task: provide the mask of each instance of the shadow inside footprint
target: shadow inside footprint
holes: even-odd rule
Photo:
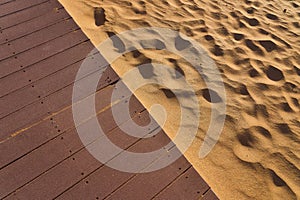
[[[260,45],[264,47],[267,52],[270,52],[277,49],[277,45],[273,42],[269,40],[263,40],[259,41]]]
[[[256,126],[255,129],[256,131],[265,137],[270,139],[271,137],[272,139],[272,136],[270,132],[266,129],[265,128],[260,126]]]
[[[245,95],[249,95],[248,89],[247,89],[246,85],[242,84],[239,89],[240,93],[240,94]]]
[[[276,15],[268,13],[267,15],[266,13],[266,17],[269,19],[274,20],[278,20],[279,19]]]
[[[109,36],[113,43],[113,45],[117,50],[118,48],[118,53],[122,53],[125,52],[126,48],[124,43],[123,42],[115,33],[111,32],[107,32],[108,36]]]
[[[280,178],[273,170],[269,169],[270,170],[270,174],[272,178],[274,184],[279,187],[285,186],[287,185],[285,181]]]
[[[299,5],[294,2],[292,2],[292,6],[295,8],[296,8],[300,7]]]
[[[284,102],[280,104],[280,106],[282,109],[283,110],[286,112],[292,112],[293,111],[289,104],[285,102]]]
[[[259,74],[257,70],[253,68],[254,69],[249,70],[249,72],[248,72],[250,77],[253,77],[251,78],[256,77],[259,75]]]
[[[239,41],[243,39],[244,37],[244,35],[239,33],[233,33],[233,36],[235,40]]]
[[[279,81],[283,79],[284,77],[284,76],[281,70],[278,69],[270,65],[266,71],[267,77],[271,80],[275,81]]]
[[[210,35],[206,35],[204,36],[205,40],[210,41],[214,40],[214,38]]]
[[[175,38],[175,48],[179,51],[181,51],[189,47],[190,45],[191,47],[191,42],[188,41],[184,39],[179,35]]]
[[[277,129],[283,134],[286,135],[286,134],[290,134],[293,132],[289,129],[291,128],[287,125],[289,124],[283,123],[279,123],[281,124],[276,124]]]
[[[259,25],[259,21],[257,19],[253,18],[246,18],[247,23],[251,26],[258,26]]]
[[[295,66],[294,67],[294,68],[298,76],[300,76],[300,69]]]
[[[254,137],[252,136],[250,132],[246,132],[242,134],[239,134],[238,133],[237,138],[241,145],[248,147],[252,147],[253,145],[256,141]]]
[[[218,45],[213,45],[215,46],[211,49],[210,49],[212,53],[216,56],[223,56],[224,54],[224,52],[222,48]]]
[[[136,14],[145,15],[147,14],[147,11],[145,10],[140,10],[136,8],[133,8],[133,10]]]
[[[265,30],[260,28],[258,31],[260,33],[264,35],[269,35],[269,32]]]
[[[172,98],[176,97],[174,93],[169,89],[168,89],[162,88],[164,89],[161,89],[167,98]]]
[[[146,64],[148,65],[141,67],[143,68],[139,67],[138,69],[141,75],[144,79],[149,79],[153,77],[154,76],[155,76],[154,72],[154,68],[152,64],[150,63]]]
[[[177,60],[176,60],[172,58],[171,58],[167,60],[171,61],[170,62],[174,64],[176,72],[176,77],[177,79],[182,77],[186,75],[185,74],[181,67],[179,66]]]
[[[204,99],[211,103],[217,103],[222,102],[222,100],[220,96],[219,97],[218,93],[212,90],[208,89],[204,89],[202,90],[202,94],[204,98]]]
[[[247,39],[246,41],[245,39],[245,42],[246,46],[254,52],[256,52],[260,54],[263,54],[263,52],[258,46],[254,44],[252,40]]]
[[[134,51],[131,51],[134,58],[137,58],[143,54],[141,52],[137,50],[132,50]]]

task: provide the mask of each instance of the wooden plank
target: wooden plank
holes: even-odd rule
[[[165,187],[187,170],[191,166],[186,159],[182,156],[176,161],[170,165],[162,169],[150,173],[138,174],[132,179],[127,182],[122,186],[118,188],[115,192],[110,195],[107,199],[138,199],[141,197],[144,199],[150,199],[154,197],[161,189]]]
[[[54,56],[51,60],[48,59],[43,62],[31,67],[27,71],[30,77],[24,76],[23,72],[15,73],[11,76],[5,78],[11,80],[16,79],[15,84],[20,86],[18,87],[22,89],[15,90],[8,94],[0,98],[0,119],[18,110],[51,94],[56,91],[74,83],[75,77],[85,55],[89,53],[91,46],[89,43],[82,43],[74,48],[70,49],[62,54],[58,54],[58,56]],[[48,67],[50,62],[56,58],[58,61],[63,60],[50,68]],[[14,100],[21,96],[23,97],[17,101]],[[69,59],[64,59],[66,55]]]
[[[62,52],[68,49],[88,40],[84,34],[80,30],[76,30],[56,39],[25,52],[19,54],[17,58],[12,57],[4,60],[0,62],[0,79],[12,73],[19,71],[26,71],[26,67],[37,63],[45,59]],[[0,95],[10,93],[5,91],[1,83],[0,85]]]
[[[5,59],[9,57],[12,57],[17,58],[20,53],[24,52],[47,42],[55,39],[75,30],[79,28],[78,27],[77,24],[72,20],[66,19],[54,25],[53,25],[40,30],[28,35],[12,41],[5,44],[0,45],[0,61]]]
[[[103,165],[102,163],[93,158],[85,148],[84,148],[73,155],[69,158],[65,160],[37,178],[23,187],[18,190],[14,193],[14,198],[27,197],[31,199],[36,199],[42,196],[46,199],[51,199],[63,192],[65,189],[70,187],[80,180],[84,178],[88,174],[89,174]],[[122,147],[128,146],[139,139],[132,137],[128,139],[124,140],[118,140]],[[125,136],[118,127],[108,134],[115,138],[121,135]],[[49,184],[47,183],[51,183],[51,187],[45,187],[45,184]],[[146,120],[142,116],[139,120]],[[144,111],[142,115],[147,115]],[[106,124],[111,122],[107,121],[106,120]],[[34,193],[31,191],[36,191]]]
[[[13,133],[18,130],[36,122],[44,118],[49,115],[49,112],[56,112],[62,109],[71,104],[72,100],[72,86],[68,86],[52,94],[46,98],[42,99],[38,102],[32,104],[0,120],[0,127],[1,131],[0,136],[0,141],[7,138]],[[109,79],[104,78],[100,79],[98,89],[100,89],[108,85],[112,82],[116,81],[120,78],[116,74],[111,68],[107,68],[102,77],[109,77]]]
[[[219,199],[214,192],[210,189],[211,190],[209,190],[205,193],[203,197],[199,198],[202,200],[218,200]]]
[[[40,4],[36,5],[18,12],[0,18],[0,22],[1,26],[0,29],[3,30],[12,27],[16,25],[21,24],[29,20],[33,19],[37,17],[42,16],[50,12],[51,13],[62,8],[61,4],[59,4],[57,0],[51,0]]]
[[[83,144],[81,142],[75,129],[71,129],[71,130],[61,134],[39,148],[33,151],[29,154],[14,162],[0,171],[0,193],[2,198],[28,183],[50,169],[62,162],[70,156],[76,156],[76,153],[84,148]],[[104,123],[109,126],[102,126],[105,132],[117,128],[117,124],[109,122],[112,120],[106,120]],[[110,115],[112,117],[110,113],[109,115],[110,109],[100,113],[97,120],[103,121],[104,116],[106,117]],[[141,111],[142,107],[137,107],[139,102],[135,100],[134,109],[131,114],[135,111]],[[147,118],[140,118],[139,119],[137,115],[135,118],[141,120],[147,120]],[[110,96],[106,96],[105,98],[109,99]],[[24,171],[24,168],[28,168],[28,170]],[[126,124],[126,121],[122,122]],[[86,124],[90,122],[87,121]]]
[[[7,76],[4,78],[0,79],[0,85],[1,97],[9,94],[19,89],[23,88],[32,84],[37,81],[54,73],[73,63],[80,61],[85,58],[93,47],[91,44],[87,42],[76,44],[76,45],[60,53],[58,53],[50,57],[32,65],[26,68],[27,67],[18,68],[20,70]],[[10,84],[13,80],[15,84]]]
[[[85,198],[90,199],[94,198],[101,199],[138,199],[142,197],[145,199],[149,199],[160,191],[161,187],[170,183],[174,178],[185,171],[190,165],[184,157],[182,157],[169,166],[158,171],[144,174],[133,174],[121,172],[107,167],[102,167],[100,168],[90,175],[82,180],[67,191],[60,195],[58,199],[80,199]],[[148,152],[160,148],[170,141],[170,140],[162,130],[161,132],[154,137],[145,139],[141,139],[135,144],[128,149],[128,151],[137,152]],[[110,139],[115,143],[120,143],[124,137],[123,135],[119,135],[117,140]],[[159,159],[164,161],[164,157]],[[119,187],[123,188],[118,191]],[[123,145],[122,148],[126,149]]]
[[[43,119],[38,123],[23,130],[19,133],[13,137],[11,137],[5,141],[1,141],[0,150],[5,153],[0,158],[1,169],[6,165],[13,162],[37,148],[42,145],[46,143],[58,135],[74,127],[72,112],[72,108],[68,107],[62,111],[54,114],[50,113],[49,116]],[[97,102],[98,107],[100,110],[103,109],[111,103],[109,100],[104,98],[103,100]],[[103,89],[99,91],[99,95],[108,96],[112,93],[113,87],[111,86]],[[8,148],[13,146],[15,148]]]
[[[178,176],[191,166],[189,164],[183,157],[181,157],[171,165],[158,171],[153,172],[144,174],[138,174],[128,173],[120,171],[104,166],[100,168],[90,175],[86,177],[79,182],[73,187],[64,193],[60,195],[57,199],[113,199],[149,199],[153,194],[157,190],[165,183],[169,182],[174,177]],[[114,192],[121,188],[125,185],[128,187],[127,183],[133,180],[142,182],[136,185],[130,185],[132,186],[129,191],[125,192],[121,198],[114,196]]]
[[[199,175],[192,166],[190,169],[183,174],[169,186],[158,194],[154,199],[159,200],[171,199],[174,200],[187,200],[185,199],[193,200],[197,200],[210,188],[207,184]]]
[[[60,200],[69,199],[77,200],[86,199],[103,199],[111,193],[118,188],[128,180],[134,176],[134,174],[120,171],[110,168],[106,166],[103,166],[98,170],[91,176],[86,177],[80,181],[73,187],[69,190],[57,197],[56,199]]]
[[[70,17],[65,10],[61,9],[63,10],[52,10],[48,12],[41,16],[31,19],[33,20],[25,21],[24,23],[18,24],[15,26],[10,27],[5,29],[2,29],[2,34],[0,34],[0,44],[2,44],[10,42],[13,40],[20,38],[26,35],[28,35],[39,30],[54,24],[67,18]],[[55,14],[52,13],[55,12]]]
[[[84,177],[84,174],[87,174],[94,170],[94,169],[99,167],[99,162],[92,157],[87,151],[88,150],[83,150],[73,156],[68,158],[58,165],[51,169],[41,176],[34,180],[23,188],[19,189],[5,199],[52,199],[56,195],[62,192],[66,188],[73,184],[77,181]]]
[[[19,159],[23,156],[29,153],[35,149],[46,143],[58,135],[74,127],[74,125],[71,106],[70,107],[56,114],[50,113],[50,116],[40,121],[41,122],[24,130],[15,136],[1,142],[0,149],[1,152],[6,152],[0,158],[1,169],[5,166]],[[108,106],[111,102],[109,98],[101,98],[101,96],[110,96],[112,91],[114,87],[110,86],[106,87],[98,92],[96,100],[97,110],[101,110]],[[130,108],[134,108],[134,110],[130,111],[131,113],[138,112],[142,111],[144,108],[136,98],[131,98],[130,102]],[[110,130],[109,126],[106,131]],[[13,146],[15,148],[9,148]]]
[[[0,5],[6,4],[13,1],[17,1],[15,0],[1,0],[0,3]]]
[[[14,13],[25,9],[35,5],[40,4],[44,2],[46,2],[49,0],[32,0],[28,1],[12,1],[6,4],[3,4],[1,7],[0,13],[0,17]]]

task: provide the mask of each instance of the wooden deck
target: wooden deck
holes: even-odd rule
[[[168,200],[185,199],[189,200],[198,199],[218,199],[209,187],[183,156],[169,166],[154,172],[137,174],[121,172],[108,167],[95,159],[86,149],[81,142],[74,126],[72,111],[72,90],[76,74],[82,61],[93,48],[92,44],[59,3],[55,0],[0,0],[0,130],[0,199],[126,199],[160,199]],[[140,139],[129,136],[123,133],[114,122],[111,109],[105,109],[111,104],[110,99],[114,86],[119,78],[111,68],[107,68],[99,83],[97,92],[96,107],[99,112],[97,117],[108,137],[116,144],[124,149],[139,152],[151,151],[169,142],[167,135],[163,132],[150,139]],[[136,98],[132,97],[129,102],[131,115],[135,122],[142,124],[149,122],[148,113]]]

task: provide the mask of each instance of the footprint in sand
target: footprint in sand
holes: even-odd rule
[[[98,26],[104,25],[105,21],[106,21],[105,10],[102,8],[98,7],[94,9],[94,13],[95,25]]]
[[[267,69],[266,72],[265,72],[268,78],[273,81],[279,81],[283,79],[284,79],[284,75],[283,75],[282,71],[275,67],[270,65]]]
[[[218,103],[222,102],[222,100],[220,96],[219,97],[218,93],[210,89],[203,89],[202,91],[202,95],[205,100],[211,103]]]
[[[266,16],[268,19],[274,20],[278,20],[279,19],[276,15],[269,13],[267,13]]]

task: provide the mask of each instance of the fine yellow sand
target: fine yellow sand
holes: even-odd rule
[[[212,103],[203,97],[207,87],[202,79],[194,69],[184,60],[178,56],[162,50],[144,50],[137,56],[132,53],[128,53],[111,65],[120,76],[130,69],[140,64],[151,61],[164,64],[182,71],[187,81],[195,89],[198,99],[201,113],[197,138],[185,154],[188,159],[221,199],[300,199],[300,76],[300,1],[279,0],[257,1],[247,0],[243,1],[235,0],[143,0],[139,1],[119,0],[59,0],[86,34],[96,46],[106,39],[113,33],[117,34],[127,30],[143,27],[164,27],[179,31],[200,43],[214,60],[221,72],[226,90],[227,101],[226,122],[220,138],[217,144],[207,157],[200,159],[198,153],[210,122],[210,112]],[[176,98],[170,96],[167,89],[157,85],[141,87],[135,94],[148,110],[153,103],[159,103],[165,106],[168,113],[167,121],[163,128],[168,135],[172,138],[177,131],[180,120],[180,110]],[[99,27],[95,26],[93,7],[104,7],[107,20],[104,25]],[[166,75],[165,81],[174,81],[174,76]],[[159,114],[153,116],[159,121]]]

